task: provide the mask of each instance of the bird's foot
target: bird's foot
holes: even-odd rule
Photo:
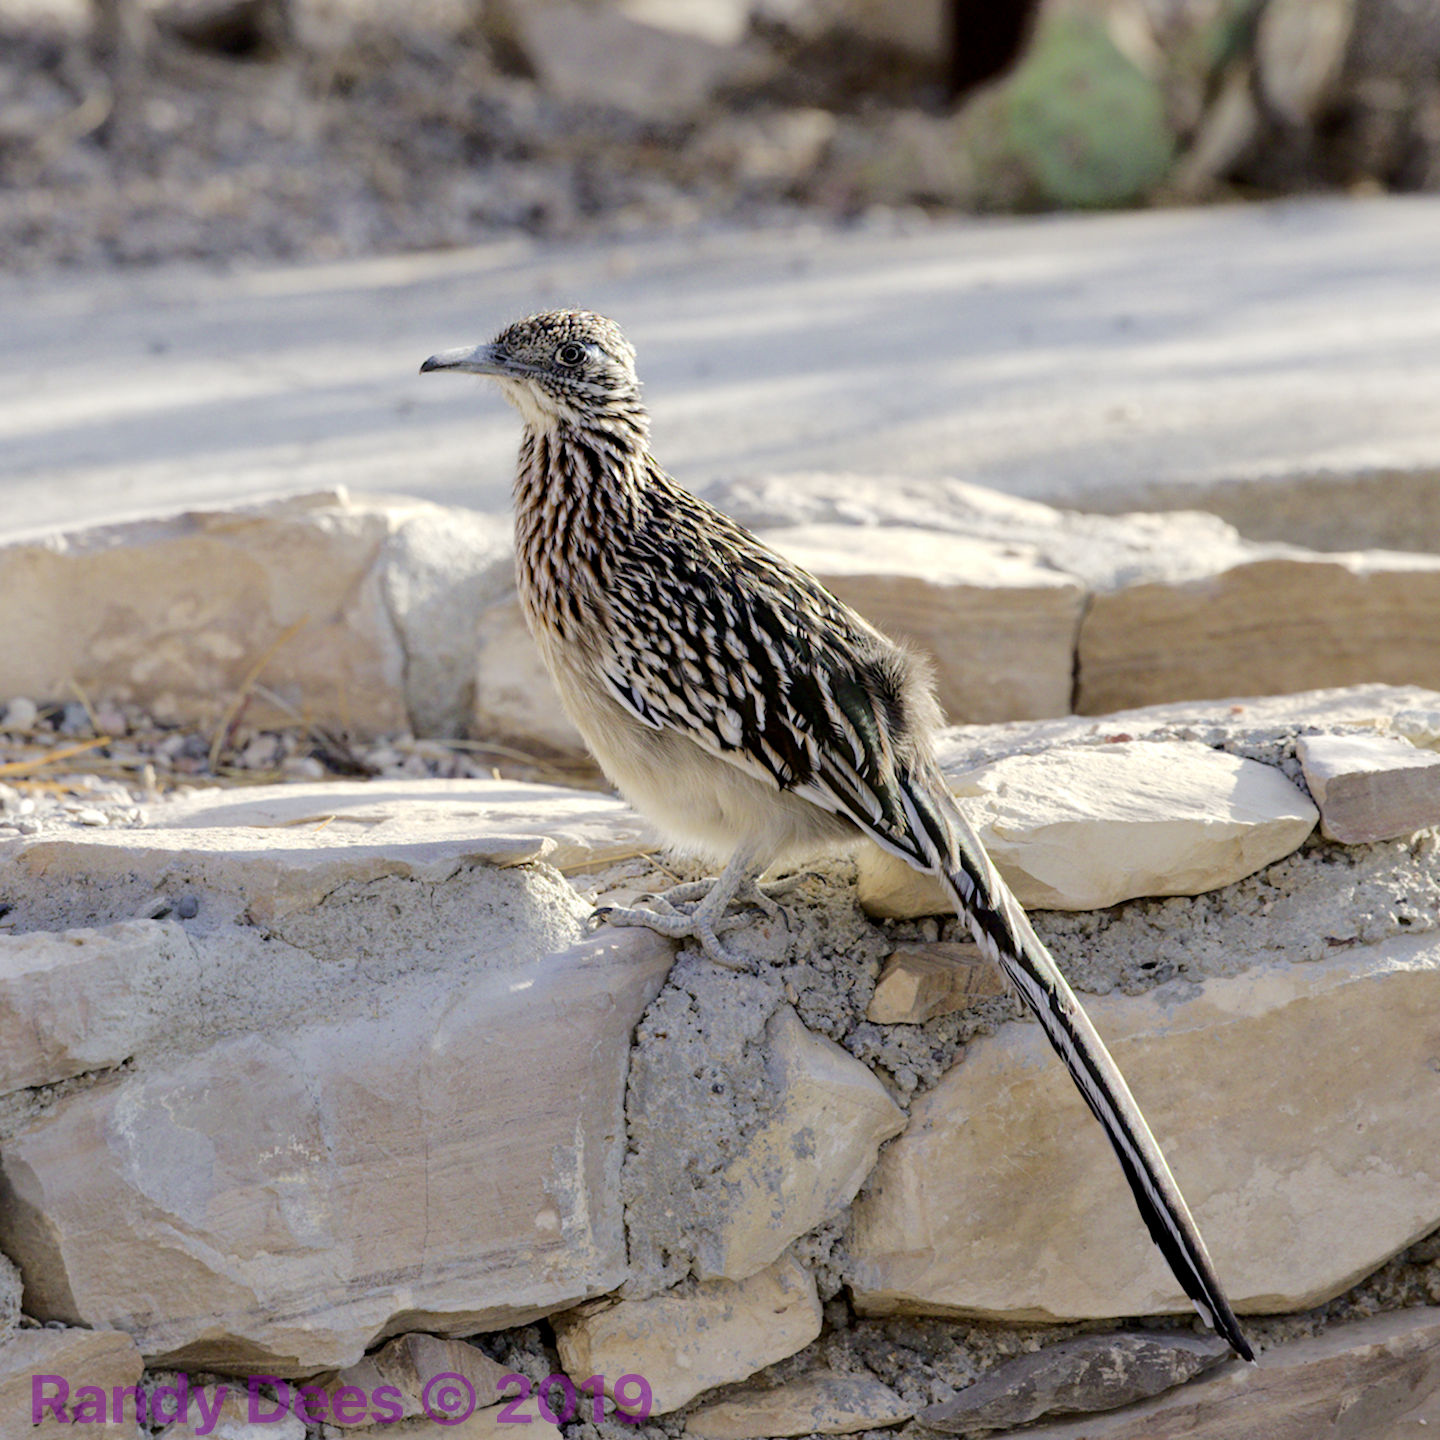
[[[773,895],[785,893],[806,878],[803,874],[788,877],[763,889],[745,867],[744,857],[736,857],[718,879],[684,883],[649,898],[650,904],[627,907],[607,906],[595,910],[593,918],[598,922],[645,927],[674,939],[697,939],[705,953],[717,963],[731,969],[749,969],[748,962],[728,949],[720,939],[720,931],[739,922],[734,919],[725,921],[725,913],[734,901],[757,906],[772,919],[781,919],[790,930],[790,920]]]
[[[803,871],[762,886],[754,877],[747,877],[738,884],[726,905],[751,905],[763,911],[772,921],[777,920],[784,924],[787,930],[793,930],[788,912],[775,897],[787,894],[808,877]],[[696,902],[703,902],[720,882],[713,878],[680,884],[662,892],[641,897],[662,915],[694,913]]]
[[[720,939],[716,922],[720,917],[702,903],[685,912],[671,907],[667,912],[645,906],[601,906],[592,913],[593,922],[615,925],[644,927],[669,938],[697,940],[708,957],[724,967],[742,971],[750,968],[749,962],[728,949]]]

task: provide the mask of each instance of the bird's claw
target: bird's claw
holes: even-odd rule
[[[647,906],[619,906],[607,905],[595,908],[590,917],[590,925],[595,926],[602,924],[641,927],[675,940],[693,939],[698,941],[705,954],[715,962],[727,968],[745,970],[750,968],[748,961],[729,950],[722,942],[712,917],[697,911],[693,913],[665,913]]]

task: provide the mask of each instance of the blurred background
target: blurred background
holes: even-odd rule
[[[11,272],[60,265],[202,260],[314,260],[477,243],[506,233],[565,238],[819,218],[842,226],[961,213],[1150,205],[1313,192],[1432,191],[1440,187],[1440,5],[1433,0],[403,0],[399,0],[0,0],[0,265]]]

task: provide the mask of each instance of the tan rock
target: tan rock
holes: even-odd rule
[[[576,1382],[596,1374],[604,1375],[608,1394],[625,1374],[640,1374],[649,1383],[656,1415],[676,1410],[707,1389],[741,1380],[801,1349],[820,1334],[823,1314],[812,1276],[789,1256],[743,1282],[720,1280],[704,1283],[685,1293],[672,1293],[641,1301],[600,1302],[553,1318],[562,1366]]]
[[[1233,1440],[1242,1435],[1270,1440],[1430,1440],[1440,1422],[1440,1308],[1407,1309],[1333,1327],[1314,1338],[1287,1343],[1265,1351],[1257,1366],[1231,1365],[1153,1399],[1115,1412],[1025,1429],[1025,1440]]]
[[[73,1422],[76,1406],[96,1396],[79,1394],[84,1387],[97,1387],[104,1392],[108,1413],[113,1413],[113,1388],[138,1386],[143,1368],[142,1357],[131,1336],[115,1330],[56,1329],[26,1329],[0,1344],[0,1416],[5,1416],[6,1434],[23,1435],[28,1440],[130,1440],[136,1426]],[[121,1398],[124,1418],[134,1421],[134,1397]],[[41,1419],[38,1425],[30,1424],[38,1401]],[[36,1383],[40,1376],[55,1378]]]
[[[515,1390],[501,1391],[498,1384],[508,1371],[477,1348],[461,1340],[416,1333],[400,1336],[323,1382],[332,1399],[348,1389],[369,1398],[382,1387],[391,1386],[399,1397],[393,1401],[406,1419],[424,1415],[428,1389],[440,1376],[459,1377],[464,1401],[478,1408],[488,1408]],[[371,1405],[367,1425],[379,1419]]]
[[[159,718],[210,726],[240,697],[248,680],[258,680],[289,707],[277,710],[260,691],[248,691],[247,721],[289,723],[294,716],[363,734],[394,733],[420,725],[450,732],[465,720],[470,669],[451,665],[457,647],[467,652],[480,604],[497,573],[509,579],[509,562],[498,522],[412,500],[355,500],[336,490],[239,509],[125,523],[0,547],[0,611],[8,617],[7,641],[0,659],[0,695],[66,696],[76,682],[94,697],[141,703]],[[406,694],[413,683],[415,715]]]
[[[1130,996],[1086,997],[1086,1006],[1129,1081],[1180,1181],[1236,1308],[1243,1313],[1301,1310],[1328,1299],[1440,1224],[1430,1157],[1440,1150],[1440,1092],[1413,1079],[1429,1073],[1440,1022],[1440,939],[1426,935],[1350,950],[1314,963],[1262,965],[1242,975]],[[915,1312],[1040,1322],[1189,1310],[1140,1220],[1108,1146],[1035,1025],[1014,1022],[968,1045],[965,1059],[914,1104],[907,1132],[888,1147],[853,1213],[850,1278],[857,1306],[863,1313]],[[1335,1084],[1336,1056],[1344,1056],[1344,1085]]]
[[[889,1426],[913,1417],[915,1411],[890,1388],[869,1376],[841,1374],[827,1370],[815,1372],[771,1389],[740,1394],[696,1410],[686,1417],[685,1433],[707,1440],[765,1440],[769,1438],[817,1434],[850,1434]]]
[[[1162,1144],[1238,1311],[1305,1310],[1337,1294],[1440,1223],[1430,1159],[1440,1146],[1440,1093],[1413,1080],[1429,1071],[1440,1014],[1440,938],[1426,934],[1350,950],[1314,963],[1278,963],[1188,989],[1086,997],[1086,1005]],[[1189,1310],[1143,1226],[1109,1148],[1035,1025],[1016,1022],[971,1043],[962,1062],[913,1105],[907,1132],[888,1147],[853,1215],[851,1285],[863,1313],[917,1312],[1008,1320],[1064,1320]],[[1345,1056],[1345,1085],[1335,1084],[1335,1056]]]
[[[761,534],[767,543],[820,578],[830,590],[890,636],[909,643],[934,661],[939,703],[955,722],[981,722],[1068,714],[1070,709],[1075,645],[1086,591],[1078,580],[1042,563],[1035,547],[903,526],[807,525]]]
[[[876,1163],[879,1145],[904,1129],[905,1116],[873,1073],[833,1041],[809,1032],[793,1009],[785,1005],[767,1026],[767,1074],[774,1103],[769,1117],[726,1167],[724,1185],[728,1203],[724,1217],[698,1249],[696,1272],[700,1279],[744,1280],[771,1265],[792,1242],[849,1204]]]
[[[1272,113],[1296,128],[1311,124],[1341,72],[1355,16],[1355,0],[1272,0],[1260,14],[1255,43],[1256,72],[1261,90]]]
[[[1429,622],[1440,603],[1440,557],[1379,552],[1316,555],[1300,552],[1228,563],[1200,578],[1132,584],[1095,594],[1079,630],[1077,710],[1087,715],[1189,698],[1275,693],[1376,682],[1434,687],[1440,683],[1440,632]]]
[[[1090,601],[1079,629],[1076,710],[1087,715],[1189,699],[1272,694],[1381,682],[1434,687],[1440,680],[1440,637],[1427,622],[1440,596],[1440,557],[1378,550],[1336,555],[1248,541],[1215,516],[1189,512],[1112,515],[1070,513],[952,480],[922,482],[893,476],[801,474],[733,481],[711,492],[720,507],[755,528],[820,525],[854,529],[857,551],[888,526],[913,527],[1014,547],[1088,588]]]
[[[1103,908],[1140,895],[1196,894],[1232,883],[1297,849],[1313,828],[1319,814],[1307,798],[1279,770],[1190,741],[1096,744],[1004,758],[965,774],[946,773],[953,792],[1006,880],[1027,907],[1068,910]],[[871,846],[860,852],[859,900],[873,915],[908,916],[945,912],[953,908],[938,883]]]
[[[146,1353],[184,1365],[295,1375],[351,1365],[395,1317],[421,1315],[436,1333],[465,1334],[525,1321],[617,1286],[627,1274],[618,1178],[625,1142],[623,1105],[630,1033],[668,971],[673,946],[648,932],[628,929],[527,963],[453,970],[391,986],[384,1008],[272,1014],[269,1028],[220,1040],[191,1058],[147,1064],[115,1081],[67,1096],[6,1142],[0,1174],[0,1244],[25,1270],[30,1312],[100,1326],[124,1322]]]
[[[1307,785],[1320,810],[1323,834],[1345,844],[1362,844],[1411,834],[1418,830],[1440,824],[1440,752],[1418,748],[1402,739],[1369,735],[1333,735],[1304,736],[1296,743]]]
[[[977,945],[940,942],[898,949],[888,957],[867,1011],[867,1019],[879,1024],[917,1023],[972,1007],[983,1000],[1006,993],[1005,982],[995,966],[984,958]]]

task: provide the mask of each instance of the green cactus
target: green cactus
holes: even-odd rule
[[[1005,135],[1004,148],[1027,174],[1040,206],[1101,207],[1125,204],[1143,196],[1165,176],[1174,158],[1177,142],[1167,120],[1161,81],[1146,74],[1116,46],[1100,16],[1061,12],[1041,27],[1019,68],[1002,89],[999,109]]]

